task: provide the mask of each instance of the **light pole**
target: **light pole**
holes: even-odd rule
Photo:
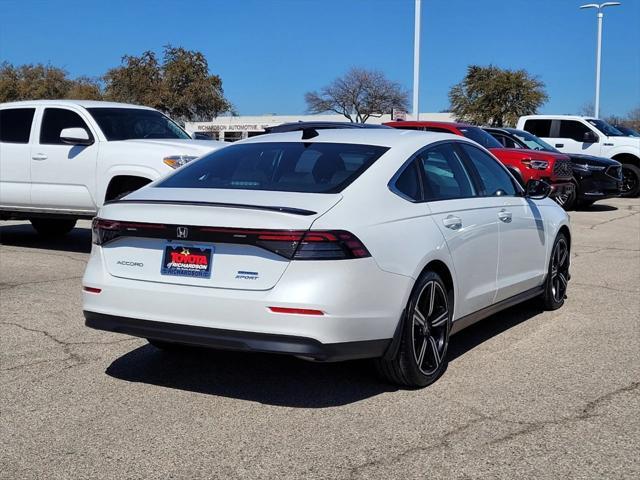
[[[613,6],[617,6],[621,4],[621,2],[606,2],[601,4],[587,4],[580,6],[580,9],[593,8],[597,8],[597,20],[598,24],[597,37],[596,70],[595,100],[594,113],[595,118],[599,118],[600,90],[601,53],[602,35],[603,9],[606,7]]]
[[[421,4],[421,0],[415,0],[415,15],[414,38],[414,60],[413,83],[413,99],[412,112],[414,120],[419,120],[419,81],[420,59],[420,36]]]

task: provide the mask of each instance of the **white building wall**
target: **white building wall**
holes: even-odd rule
[[[335,114],[326,115],[273,115],[251,116],[227,116],[219,117],[207,122],[186,122],[185,129],[190,133],[206,133],[219,140],[228,140],[232,141],[247,137],[264,132],[265,128],[291,122],[306,121],[348,121],[344,116]],[[420,113],[420,120],[433,121],[455,121],[451,113]],[[391,121],[391,115],[384,115],[380,117],[370,117],[367,123],[374,124],[379,124]],[[412,115],[406,114],[406,120],[413,120]]]

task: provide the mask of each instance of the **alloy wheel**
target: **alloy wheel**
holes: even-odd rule
[[[412,337],[414,358],[419,369],[424,375],[431,375],[436,372],[442,363],[446,354],[448,341],[449,315],[447,296],[441,285],[435,281],[429,281],[423,287],[419,295],[413,311]]]
[[[622,174],[622,185],[620,190],[622,194],[635,190],[638,186],[640,180],[637,175],[632,169],[626,168],[623,165]]]
[[[554,301],[559,302],[565,298],[568,284],[569,272],[569,248],[564,238],[560,238],[556,244],[552,255],[551,274],[551,291]]]

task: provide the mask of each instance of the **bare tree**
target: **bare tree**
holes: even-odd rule
[[[371,117],[379,117],[384,114],[391,113],[394,108],[407,109],[408,103],[408,94],[399,84],[386,78],[382,72],[357,68],[352,68],[343,76],[335,80],[329,85],[322,88],[320,92],[312,91],[305,94],[308,111],[314,113],[334,112],[342,115],[352,122],[364,123]]]

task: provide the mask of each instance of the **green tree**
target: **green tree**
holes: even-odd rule
[[[450,109],[459,121],[465,121],[476,124],[496,126],[515,125],[519,116],[537,113],[537,109],[547,101],[548,97],[545,91],[544,83],[528,74],[525,70],[515,70],[501,69],[492,65],[485,67],[472,65],[467,68],[467,73],[464,79],[449,90]]]
[[[80,100],[102,100],[103,96],[101,87],[97,80],[84,76],[83,76],[71,81],[71,85],[65,96],[65,98]]]
[[[0,103],[18,100],[20,99],[20,78],[17,69],[12,65],[7,62],[3,62],[0,66]]]
[[[102,95],[100,86],[96,81],[84,76],[74,80],[69,78],[67,72],[61,68],[40,64],[28,64],[17,67],[5,62],[0,65],[0,102],[5,102],[22,100],[53,99],[71,98],[76,99],[100,99]]]
[[[162,75],[160,65],[154,52],[146,51],[139,57],[127,55],[122,57],[122,65],[108,70],[102,79],[105,83],[105,99],[127,103],[139,104],[162,109]]]
[[[164,47],[162,63],[159,62],[155,53],[150,51],[145,52],[139,57],[126,55],[122,59],[122,65],[109,70],[104,77],[105,87],[105,97],[110,100],[146,105],[162,110],[176,120],[205,120],[231,110],[232,106],[224,96],[221,77],[210,74],[207,60],[202,53],[168,45]]]
[[[308,112],[317,114],[331,111],[342,115],[352,122],[364,123],[371,117],[379,117],[385,114],[390,114],[394,108],[406,110],[408,105],[408,96],[406,91],[397,83],[386,78],[382,72],[357,68],[352,68],[343,76],[335,80],[330,84],[322,88],[320,92],[312,91],[305,94]]]
[[[209,74],[208,62],[201,52],[191,51],[179,47],[165,46],[162,70],[162,102],[165,110],[173,118],[185,121],[191,120],[196,121],[208,120],[232,109],[231,104],[225,99],[222,87],[222,79],[218,76]]]

